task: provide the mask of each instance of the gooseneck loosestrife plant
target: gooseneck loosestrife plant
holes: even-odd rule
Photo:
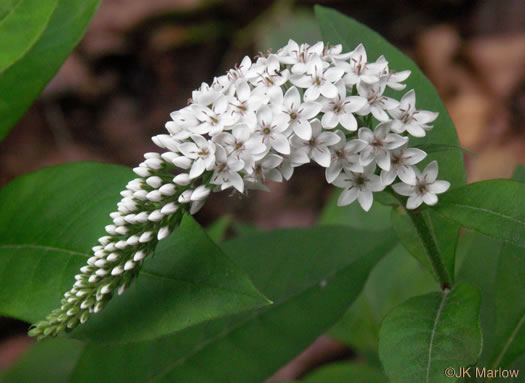
[[[234,69],[193,91],[189,105],[171,114],[171,121],[166,123],[167,134],[153,136],[153,141],[163,153],[145,153],[145,161],[133,170],[138,177],[127,184],[116,212],[110,213],[113,223],[105,227],[106,233],[92,249],[93,254],[81,269],[71,290],[65,293],[60,306],[30,330],[30,335],[41,339],[71,330],[105,307],[116,290],[121,295],[137,276],[144,260],[153,254],[158,242],[167,237],[180,223],[184,212],[194,214],[201,209],[211,192],[232,189],[240,194],[252,189],[265,189],[264,180],[280,182],[291,178],[296,167],[313,161],[324,168],[327,182],[343,189],[338,201],[340,207],[357,201],[366,212],[371,208],[375,193],[388,190],[402,199],[406,197],[406,209],[417,209],[421,204],[434,205],[439,201],[437,195],[446,191],[450,185],[448,181],[438,180],[438,163],[432,160],[422,171],[417,166],[426,156],[424,150],[409,146],[409,136],[424,137],[438,113],[416,109],[416,90],[405,92],[398,100],[384,94],[387,88],[401,92],[411,71],[396,72],[389,70],[387,59],[382,56],[374,62],[368,62],[365,47],[361,44],[350,52],[342,52],[342,45],[331,46],[320,42],[313,45],[290,42],[274,53],[259,56],[254,62],[248,56]],[[436,254],[433,265],[438,276],[440,267],[444,273],[440,278],[444,287],[448,286],[446,273]],[[422,220],[415,225],[425,234],[425,224]]]

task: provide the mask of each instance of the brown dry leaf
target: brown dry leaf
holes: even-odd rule
[[[123,36],[137,25],[146,20],[155,16],[165,14],[171,11],[187,11],[198,8],[206,2],[203,0],[107,0],[102,2],[93,19],[82,43],[83,49],[93,56],[100,56],[109,53],[113,53],[126,50],[126,42]]]
[[[452,93],[456,85],[454,79],[456,76],[451,74],[458,70],[456,65],[453,62],[454,57],[457,53],[461,45],[461,41],[456,29],[448,25],[439,25],[428,30],[420,35],[416,43],[416,55],[419,63],[424,69],[425,73],[430,79],[436,87],[439,93],[443,96]]]
[[[485,94],[474,92],[464,92],[447,102],[447,108],[456,127],[460,142],[462,147],[475,152],[482,142],[490,120],[491,114],[491,101]]]
[[[518,34],[514,35],[510,35],[478,38],[468,42],[465,48],[465,54],[469,58],[472,65],[478,73],[481,81],[497,96],[501,99],[508,97],[519,83],[525,76],[525,34]]]
[[[337,342],[326,336],[321,336],[293,360],[279,370],[271,377],[266,382],[268,383],[283,380],[299,378],[315,367],[327,362],[341,357],[346,355],[350,352],[347,347]]]
[[[59,97],[68,93],[73,93],[79,95],[94,96],[97,92],[97,83],[93,77],[85,61],[77,53],[73,52],[64,63],[58,72],[45,88],[42,93],[42,97]]]
[[[0,371],[7,368],[15,362],[30,346],[33,342],[33,340],[27,336],[17,336],[8,339],[0,344]]]
[[[516,165],[518,164],[518,155],[523,147],[523,142],[513,140],[512,142],[508,142],[499,146],[491,147],[479,154],[477,158],[472,159],[469,166],[468,179],[469,182],[475,182],[483,180],[498,178],[510,178]]]

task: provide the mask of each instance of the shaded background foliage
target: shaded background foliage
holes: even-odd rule
[[[149,137],[161,132],[170,112],[184,106],[193,89],[234,65],[244,54],[253,55],[272,46],[282,46],[290,36],[299,40],[316,41],[320,36],[312,10],[313,1],[169,0],[104,0],[82,41],[34,105],[0,145],[0,188],[17,176],[49,165],[78,160],[94,160],[130,165],[138,163],[145,151],[156,150]],[[372,27],[416,60],[439,91],[456,125],[462,146],[479,154],[466,158],[469,181],[510,176],[515,164],[525,160],[525,6],[521,0],[407,0],[399,1],[371,0],[366,2],[334,0],[314,2],[333,7]],[[230,198],[226,195],[214,195],[197,218],[206,225],[227,212],[239,220],[265,228],[292,226],[308,226],[316,222],[331,189],[323,182],[322,170],[312,167],[300,168],[289,184],[271,184],[272,193],[255,193],[246,199]],[[0,367],[8,365],[29,341],[23,336],[27,324],[0,318]],[[304,365],[312,366],[328,358],[346,357],[352,351],[324,338],[298,360]],[[296,364],[286,368],[301,370]]]

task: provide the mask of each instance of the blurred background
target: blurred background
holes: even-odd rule
[[[321,40],[312,7],[317,3],[335,8],[375,29],[416,61],[437,88],[454,120],[462,146],[477,155],[465,155],[469,181],[510,176],[516,163],[525,164],[525,2],[521,0],[339,0],[326,1],[256,0],[103,0],[84,38],[30,110],[0,145],[0,188],[16,177],[43,167],[70,161],[93,160],[133,166],[141,161],[143,153],[156,150],[149,138],[163,131],[170,112],[185,106],[194,88],[231,68],[246,55],[254,56],[257,52],[282,46],[291,38],[307,43]],[[214,196],[198,216],[200,223],[208,224],[226,213],[237,220],[265,229],[288,226],[309,226],[314,224],[331,190],[325,183],[322,169],[305,167],[298,170],[289,184],[271,184],[272,193],[254,193],[248,198],[230,198],[226,195]],[[0,369],[11,364],[30,342],[24,335],[27,324],[0,318]],[[348,351],[326,339],[321,339],[315,347],[324,349],[324,356]],[[302,355],[303,360],[287,369],[300,369],[302,365],[315,363],[318,352]]]

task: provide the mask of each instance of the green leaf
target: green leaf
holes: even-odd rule
[[[470,232],[465,235],[461,242],[466,253],[465,258],[458,273],[458,279],[467,281],[478,287],[482,294],[481,321],[484,337],[484,348],[478,366],[490,368],[519,369],[523,371],[525,367],[525,248],[498,241],[475,232]],[[525,168],[519,166],[516,170],[513,178],[517,180],[525,180]]]
[[[440,196],[440,201],[434,208],[437,212],[447,218],[456,222],[462,226],[495,238],[509,241],[521,246],[525,246],[525,184],[514,180],[489,180],[466,185],[446,193]]]
[[[59,305],[62,294],[70,288],[74,281],[73,277],[84,264],[91,248],[104,233],[104,226],[110,223],[109,213],[113,210],[120,199],[119,192],[124,189],[127,182],[134,177],[130,169],[118,166],[92,163],[77,163],[50,167],[21,177],[13,181],[0,191],[0,227],[7,229],[0,231],[0,313],[30,322],[34,322],[42,318],[52,309]]]
[[[57,5],[57,0],[46,0],[42,1],[34,0],[8,0],[0,18],[0,73],[20,59],[31,47],[36,41],[45,29]]]
[[[491,342],[492,346],[489,350],[493,351],[489,359],[491,368],[503,368],[510,367],[511,363],[525,354],[525,248],[506,243],[502,247],[495,281],[494,296],[494,306],[495,314],[494,327],[487,337],[495,339]]]
[[[444,372],[446,368],[451,367],[457,370],[461,367],[466,367],[476,362],[481,350],[481,333],[479,321],[480,297],[478,290],[473,286],[462,283],[449,291],[432,293],[412,298],[392,310],[386,317],[380,329],[379,354],[386,373],[392,383],[407,383],[420,382],[425,383],[458,381],[456,379],[447,377]]]
[[[512,178],[516,180],[521,182],[525,182],[525,167],[521,165],[518,165],[515,170]]]
[[[434,144],[431,143],[427,144],[423,144],[414,146],[428,153],[443,152],[452,152],[456,151],[469,154],[473,156],[477,155],[473,152],[463,148],[461,146],[442,144]]]
[[[41,319],[58,304],[63,293],[71,288],[80,267],[85,264],[91,248],[103,233],[104,227],[110,220],[108,216],[120,198],[119,193],[133,176],[130,169],[113,165],[90,163],[75,163],[48,168],[17,179],[0,191],[0,205],[5,206],[0,216],[0,227],[10,227],[0,233],[0,313],[32,322]],[[191,218],[187,217],[171,236],[160,243],[154,257],[146,261],[144,267],[137,280],[123,295],[114,299],[102,313],[93,316],[91,320],[70,334],[75,337],[103,342],[130,341],[150,339],[171,333],[202,321],[260,306],[268,302],[257,291],[244,272],[240,271]]]
[[[271,306],[249,313],[205,323],[153,342],[116,346],[88,345],[76,369],[73,381],[77,383],[88,382],[189,382],[194,383],[209,382],[261,382],[294,357],[337,321],[359,293],[372,267],[395,244],[391,232],[367,232],[350,230],[346,227],[329,226],[313,229],[280,230],[268,233],[255,233],[224,243],[223,247],[250,276],[257,287],[276,303]]]
[[[384,206],[378,203],[374,203],[369,211],[365,212],[357,202],[346,206],[337,206],[337,201],[342,190],[334,190],[326,204],[322,212],[319,220],[319,224],[324,225],[334,224],[347,225],[355,229],[378,230],[384,230],[391,227],[390,218],[390,207]]]
[[[411,70],[411,74],[406,82],[407,86],[406,90],[415,89],[417,96],[417,108],[439,112],[439,116],[434,124],[434,128],[422,139],[411,138],[411,145],[443,145],[455,147],[460,147],[454,125],[447,111],[436,90],[413,61],[375,32],[358,22],[334,10],[320,6],[316,6],[315,10],[321,29],[324,41],[334,44],[341,43],[345,51],[353,50],[360,43],[364,44],[369,61],[373,61],[383,54],[389,63],[389,68],[397,71],[406,70]],[[440,178],[448,181],[455,187],[465,184],[466,177],[463,162],[463,153],[456,151],[436,151],[429,154],[421,165],[437,159],[440,169]],[[446,260],[449,270],[454,263],[455,247],[459,225],[437,218],[431,213],[432,226],[437,234],[437,244],[442,257]],[[400,97],[402,93],[396,93],[396,97]],[[417,260],[421,258],[416,255]]]
[[[75,365],[84,347],[83,343],[73,340],[61,338],[51,340],[35,344],[29,348],[21,358],[0,377],[0,383],[28,383],[32,382],[45,383],[67,383]]]
[[[206,229],[207,234],[211,239],[217,243],[223,241],[229,228],[231,227],[233,221],[232,216],[228,215],[219,218],[210,224]]]
[[[100,0],[11,0],[9,8],[2,8],[3,24],[0,20],[0,69],[0,94],[0,140],[4,138],[8,132],[23,115],[33,102],[47,83],[57,71],[83,35],[86,28],[98,5]],[[3,44],[9,45],[9,50],[4,50]]]
[[[338,363],[332,363],[315,370],[306,376],[302,381],[309,383],[347,383],[351,382],[364,383],[388,383],[388,380],[381,370],[373,367],[366,364],[353,362],[340,362]]]
[[[397,305],[414,296],[436,291],[439,287],[431,276],[426,272],[422,268],[401,245],[398,245],[374,267],[362,292],[356,301],[345,314],[341,320],[330,330],[330,335],[345,343],[362,354],[373,354],[377,352],[379,329],[382,321],[386,314]]]

